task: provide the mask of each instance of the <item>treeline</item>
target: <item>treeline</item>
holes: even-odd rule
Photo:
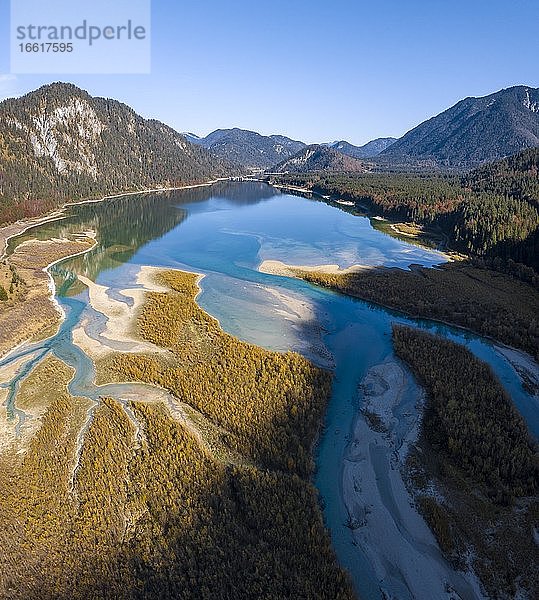
[[[113,100],[92,97],[74,86],[66,84],[51,84],[18,99],[8,99],[0,104],[0,224],[21,218],[39,215],[62,203],[127,190],[133,190],[163,186],[179,186],[187,183],[198,182],[231,173],[230,165],[199,147],[188,143],[181,135],[158,121],[143,119],[127,106]]]
[[[524,421],[514,407],[511,399],[487,365],[475,357],[470,351],[455,343],[419,330],[401,326],[394,326],[392,339],[396,354],[410,366],[428,392],[428,398],[423,423],[423,429],[431,446],[444,453],[451,462],[467,476],[483,485],[489,496],[499,503],[508,503],[513,497],[532,496],[539,490],[539,457],[536,444],[532,441]]]
[[[539,205],[539,148],[531,148],[508,158],[487,164],[472,171],[462,178],[463,185],[475,191],[480,191],[503,195],[507,195],[520,199],[525,199]]]
[[[402,311],[414,317],[434,319],[465,327],[482,335],[491,337],[504,343],[524,350],[539,360],[539,295],[536,290],[537,280],[524,268],[521,281],[497,271],[464,263],[450,263],[436,269],[417,267],[407,270],[381,268],[344,274],[331,274],[295,269],[295,275],[307,281],[339,291],[346,294]]]
[[[278,178],[281,183],[308,187],[321,194],[347,199],[394,220],[412,221],[438,229],[445,233],[451,248],[473,256],[508,259],[539,269],[539,185],[538,180],[539,150],[533,149],[473,171],[466,176],[386,173],[358,174],[335,174],[315,173],[303,175],[284,175]]]

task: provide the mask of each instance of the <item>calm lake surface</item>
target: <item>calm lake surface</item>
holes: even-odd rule
[[[77,280],[78,273],[110,288],[109,296],[128,302],[119,291],[133,286],[139,265],[177,268],[205,273],[198,303],[218,320],[226,331],[242,339],[275,350],[297,350],[321,365],[335,368],[334,392],[327,412],[324,430],[318,445],[316,483],[320,493],[325,518],[340,562],[349,570],[361,598],[382,598],[370,558],[353,544],[340,491],[342,460],[361,399],[357,386],[370,368],[392,357],[391,324],[398,321],[434,331],[463,344],[492,366],[533,432],[539,436],[539,419],[536,401],[525,392],[514,369],[488,341],[459,330],[428,322],[415,322],[369,303],[346,298],[297,280],[259,273],[257,268],[264,259],[281,260],[290,264],[312,265],[333,263],[346,267],[356,263],[407,268],[412,263],[432,266],[444,261],[440,253],[402,242],[373,229],[368,218],[356,216],[326,203],[281,192],[263,183],[223,183],[210,187],[155,194],[142,194],[71,207],[63,220],[38,227],[11,241],[11,249],[23,239],[61,237],[85,230],[95,230],[99,244],[88,254],[64,261],[51,269],[56,282],[58,299],[67,314],[58,336],[22,349],[9,360],[26,354],[30,359],[10,385],[13,397],[23,377],[50,351],[75,367],[78,372],[70,387],[74,394],[96,397],[105,391],[94,386],[92,362],[72,341],[71,331],[86,316],[93,322],[89,333],[97,339],[103,324],[88,305],[87,291]],[[398,573],[386,587],[401,598],[408,597],[398,582],[403,578]],[[299,303],[308,309],[309,319],[302,318],[293,307]],[[106,391],[114,394],[114,385]]]

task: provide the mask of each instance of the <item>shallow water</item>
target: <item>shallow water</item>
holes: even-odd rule
[[[430,266],[443,262],[443,254],[394,239],[372,228],[367,218],[355,216],[319,201],[290,195],[260,183],[226,183],[204,188],[167,193],[122,197],[101,203],[72,207],[66,219],[36,228],[11,241],[10,251],[24,239],[68,236],[91,228],[97,235],[98,245],[85,255],[66,260],[51,269],[56,282],[58,299],[67,316],[57,336],[19,350],[0,362],[0,366],[29,353],[30,358],[11,382],[5,382],[11,390],[8,406],[14,419],[24,420],[13,402],[17,386],[50,351],[75,369],[76,374],[69,387],[72,394],[96,399],[101,395],[116,395],[137,389],[119,386],[95,387],[92,361],[72,342],[71,332],[84,318],[89,320],[88,334],[98,339],[105,322],[88,305],[88,294],[75,278],[78,273],[110,288],[109,297],[127,302],[119,291],[133,286],[140,265],[181,268],[206,274],[197,302],[218,320],[226,331],[244,340],[279,351],[294,349],[322,365],[328,365],[327,356],[318,346],[323,343],[334,359],[335,383],[317,453],[316,483],[322,500],[324,516],[340,561],[351,573],[356,589],[363,599],[382,597],[370,558],[361,552],[353,542],[340,492],[341,464],[360,402],[357,386],[369,368],[393,356],[391,341],[391,323],[400,322],[425,328],[463,344],[492,366],[534,434],[539,437],[539,414],[536,401],[524,389],[514,369],[488,341],[456,329],[426,321],[414,322],[388,310],[315,287],[298,280],[259,273],[256,268],[264,258],[295,264],[335,263],[344,268],[356,263],[407,268],[412,263]],[[310,320],[300,319],[284,311],[270,288],[310,309]],[[396,410],[397,418],[414,411],[413,397],[407,396]],[[395,501],[388,487],[382,491],[389,505]],[[397,429],[403,435],[407,425],[404,418]],[[395,590],[403,574],[394,573]],[[455,573],[445,564],[448,581]]]

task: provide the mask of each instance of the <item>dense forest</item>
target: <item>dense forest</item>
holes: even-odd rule
[[[347,199],[374,212],[395,220],[412,221],[443,231],[447,237],[450,248],[474,256],[507,259],[539,269],[539,175],[539,148],[534,148],[520,153],[515,156],[477,169],[465,175],[376,173],[362,174],[328,174],[322,173],[282,175],[277,178],[280,183],[307,187],[321,194]]]
[[[193,145],[171,128],[155,120],[145,120],[124,104],[110,99],[95,98],[71,84],[50,84],[17,99],[9,99],[0,103],[0,224],[26,217],[39,215],[63,203],[118,192],[148,188],[178,186],[202,181],[230,174],[233,169],[228,163],[212,155],[203,148]]]
[[[402,311],[412,316],[439,320],[462,326],[512,346],[521,348],[539,360],[539,295],[537,291],[537,276],[527,280],[520,280],[500,272],[463,263],[450,263],[436,269],[418,267],[408,270],[381,268],[341,274],[327,274],[322,272],[293,269],[294,275],[307,281],[339,291],[346,294]],[[522,278],[530,274],[522,272]]]
[[[442,338],[420,330],[401,326],[393,326],[393,342],[396,354],[408,364],[428,393],[418,447],[411,450],[407,466],[412,482],[412,492],[446,555],[458,568],[465,568],[468,559],[486,588],[488,597],[503,599],[518,597],[520,592],[529,597],[536,597],[539,590],[539,574],[536,568],[537,550],[533,535],[539,509],[537,494],[539,487],[539,457],[537,445],[532,439],[521,416],[488,365],[478,359],[464,347]]]
[[[400,326],[393,326],[393,342],[396,354],[409,364],[427,390],[429,398],[424,418],[423,426],[428,435],[431,445],[441,449],[453,463],[474,479],[484,485],[488,493],[498,501],[507,501],[514,496],[534,495],[539,488],[539,456],[522,417],[516,410],[510,397],[486,364],[476,358],[470,351],[455,343],[419,330]]]

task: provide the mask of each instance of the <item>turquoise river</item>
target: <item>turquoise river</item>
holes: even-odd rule
[[[395,321],[430,330],[461,343],[491,365],[536,437],[539,433],[538,400],[526,392],[514,367],[491,342],[461,330],[432,322],[412,320],[372,304],[347,298],[294,279],[261,273],[258,268],[263,259],[301,265],[336,264],[342,267],[358,264],[407,268],[412,263],[431,266],[444,262],[443,254],[398,240],[372,228],[369,218],[351,214],[337,205],[286,193],[259,182],[222,182],[209,187],[127,196],[69,207],[64,218],[35,228],[11,240],[8,252],[25,240],[67,237],[82,231],[94,230],[98,244],[87,254],[67,259],[51,268],[58,300],[66,315],[58,334],[42,342],[21,347],[0,361],[0,366],[25,357],[13,380],[0,384],[11,391],[6,404],[13,418],[23,420],[26,416],[16,408],[15,396],[20,383],[49,352],[77,369],[69,391],[96,399],[102,394],[126,396],[125,385],[95,387],[93,362],[73,341],[72,330],[84,322],[87,336],[99,341],[106,319],[89,305],[88,289],[78,281],[78,274],[106,287],[109,298],[129,303],[130,299],[120,293],[123,289],[136,287],[135,276],[142,265],[190,270],[206,274],[198,301],[228,332],[244,340],[278,351],[294,349],[321,365],[335,369],[334,389],[317,449],[316,483],[327,526],[340,563],[349,571],[359,595],[366,600],[384,598],[481,598],[477,583],[471,574],[455,572],[442,556],[432,535],[413,508],[399,478],[398,454],[403,442],[416,430],[420,392],[403,365],[392,355],[391,326]],[[405,375],[398,401],[392,408],[392,443],[370,431],[360,469],[373,474],[355,485],[364,519],[353,524],[343,468],[350,455],[354,427],[365,427],[361,411],[366,376],[375,366],[397,363]]]

